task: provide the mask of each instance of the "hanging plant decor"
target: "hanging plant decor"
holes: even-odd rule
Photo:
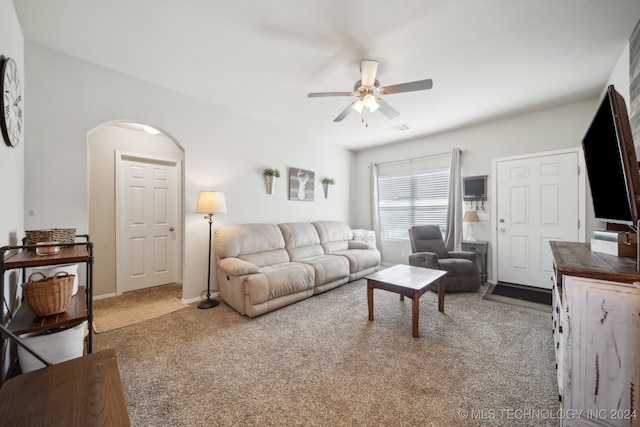
[[[269,194],[273,194],[275,187],[275,180],[280,176],[280,172],[278,169],[266,168],[263,173],[265,180],[268,195]]]
[[[335,180],[332,178],[324,178],[322,181],[323,186],[324,194],[325,199],[327,199],[329,194],[331,185],[335,184]]]

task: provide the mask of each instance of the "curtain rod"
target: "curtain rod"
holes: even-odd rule
[[[436,153],[428,155],[411,158],[385,162],[377,163],[373,163],[376,165],[384,165],[402,162],[413,162],[411,161],[427,158],[445,155],[451,154],[451,150],[446,152]],[[461,153],[467,151],[464,149],[459,149]]]

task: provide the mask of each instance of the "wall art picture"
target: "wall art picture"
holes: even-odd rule
[[[315,177],[315,173],[312,171],[295,168],[290,168],[289,181],[289,200],[306,201],[314,201]]]

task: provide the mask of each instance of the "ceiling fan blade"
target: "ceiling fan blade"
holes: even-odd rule
[[[380,93],[385,94],[392,94],[406,92],[425,90],[431,89],[433,85],[432,79],[425,79],[427,80],[422,80],[400,84],[393,85],[384,87],[380,89]]]
[[[323,97],[344,96],[352,96],[355,94],[352,92],[323,92],[319,93],[309,93],[308,96],[310,98],[319,97]]]
[[[387,118],[392,119],[398,116],[399,112],[392,107],[390,105],[380,98],[376,98],[377,103],[378,101],[379,107],[379,111],[387,117]]]
[[[362,76],[361,81],[363,86],[370,87],[374,85],[378,66],[378,61],[372,60],[361,60],[361,70]]]
[[[353,109],[353,103],[352,103],[344,110],[332,121],[337,122],[338,122],[342,121],[345,117],[349,115]]]

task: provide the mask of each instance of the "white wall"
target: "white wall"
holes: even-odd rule
[[[28,42],[25,46],[27,80],[26,101],[30,108],[30,125],[26,130],[26,136],[32,143],[25,147],[25,208],[27,212],[25,223],[28,228],[75,227],[80,233],[88,232],[87,133],[101,124],[119,120],[151,124],[171,134],[185,150],[185,232],[184,299],[196,298],[206,289],[208,224],[201,215],[194,213],[198,192],[204,189],[225,191],[229,214],[214,216],[214,226],[220,224],[258,222],[286,222],[331,219],[349,221],[350,175],[354,160],[353,152],[312,141],[243,115],[157,86],[114,71]],[[280,177],[274,195],[267,195],[261,171],[266,167],[278,168],[286,176],[289,166],[315,170],[317,181],[328,175],[337,181],[328,200],[317,194],[314,202],[296,202],[287,200],[287,181]],[[217,289],[216,276],[212,274],[212,288]]]
[[[608,85],[614,85],[617,91],[622,95],[625,100],[628,112],[629,112],[630,108],[630,58],[629,43],[627,43],[621,54],[619,59],[612,71],[605,86],[602,91],[601,98],[604,96]]]
[[[491,228],[495,221],[491,208],[493,195],[491,191],[492,186],[491,167],[493,159],[532,153],[550,151],[581,146],[581,140],[598,105],[595,98],[558,107],[512,117],[425,138],[418,139],[395,145],[359,151],[356,158],[355,224],[359,227],[370,228],[369,164],[412,158],[449,151],[454,148],[460,148],[466,150],[462,155],[462,176],[488,175],[488,199],[485,203],[486,212],[490,214],[491,220],[474,224],[474,236],[479,240],[490,241],[490,253],[492,246]],[[407,263],[406,254],[410,254],[410,246],[408,241],[385,242],[382,247],[384,263]],[[491,265],[491,254],[488,264]]]
[[[23,205],[24,183],[23,165],[24,161],[24,134],[23,139],[17,147],[8,147],[0,135],[0,179],[3,184],[0,188],[0,195],[2,202],[0,206],[0,245],[15,244],[23,237],[24,221]],[[24,89],[24,41],[13,3],[9,0],[0,0],[0,56],[4,58],[12,58],[16,61]],[[29,105],[25,104],[25,111],[28,111]],[[25,116],[24,123],[29,123]]]
[[[0,180],[3,184],[0,188],[0,246],[15,245],[21,243],[20,239],[24,236],[24,174],[23,170],[25,145],[28,143],[23,134],[23,139],[16,148],[6,146],[0,135]],[[24,40],[18,19],[13,4],[12,0],[0,0],[0,55],[5,58],[10,57],[16,61],[24,87],[25,82],[24,73]],[[2,312],[6,311],[5,301],[12,311],[17,310],[20,293],[18,276],[19,270],[9,271],[4,275],[5,285],[2,294],[4,301],[0,302],[3,306]],[[2,357],[5,366],[0,366],[0,376],[4,376],[10,362],[9,357]],[[28,123],[26,113],[30,107],[25,103],[24,125]],[[1,319],[2,325],[6,324],[5,319]],[[6,348],[3,340],[2,351]]]
[[[29,142],[23,134],[23,139],[17,147],[8,147],[0,135],[0,180],[3,184],[0,188],[0,236],[0,246],[21,244],[21,240],[24,236],[24,174],[23,170],[25,147]],[[8,0],[0,0],[0,54],[3,58],[13,58],[16,62],[20,73],[23,89],[25,85],[24,70],[24,41],[19,22],[12,1]],[[15,272],[6,274],[4,279],[9,281],[4,296],[11,305],[17,294]],[[29,104],[25,102],[24,117],[24,124],[28,125],[28,116]]]

